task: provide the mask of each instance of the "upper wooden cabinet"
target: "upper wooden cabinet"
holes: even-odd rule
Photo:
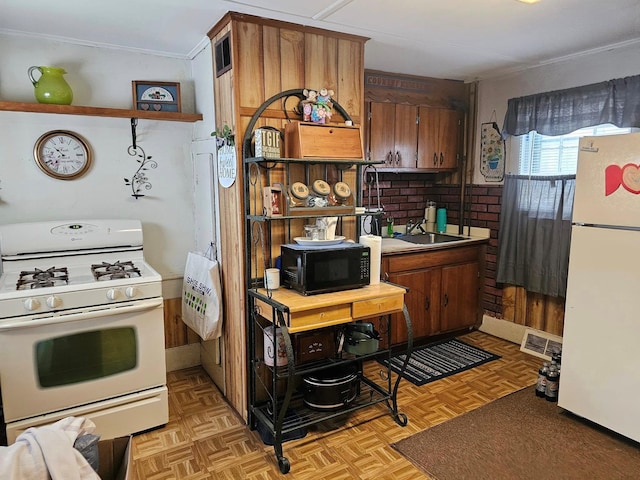
[[[458,110],[382,102],[370,102],[369,107],[368,124],[368,160],[385,162],[378,168],[382,170],[403,171],[444,171],[457,169],[461,150],[461,142],[463,130],[464,113]]]
[[[371,102],[368,116],[370,128],[369,139],[369,153],[371,161],[383,161],[384,165],[379,168],[417,168],[417,139],[418,131],[416,107],[412,105],[396,104],[385,102]]]
[[[450,179],[456,180],[461,160],[469,153],[463,150],[467,145],[463,142],[466,125],[467,112],[472,119],[473,113],[470,107],[470,85],[459,81],[398,74],[365,69],[364,78],[365,115],[364,120],[365,155],[368,160],[385,163],[379,169],[384,171],[427,172],[447,172]],[[471,168],[466,161],[467,171]]]
[[[464,113],[458,110],[425,107],[420,106],[418,116],[419,120],[417,150],[418,168],[438,170],[453,170],[457,168],[461,150],[461,141],[463,133]]]

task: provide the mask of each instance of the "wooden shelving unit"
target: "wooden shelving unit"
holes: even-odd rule
[[[61,114],[91,116],[109,117],[132,118],[169,121],[195,122],[203,119],[202,114],[195,114],[175,112],[161,112],[127,109],[123,109],[83,106],[46,104],[22,102],[0,101],[0,111]]]

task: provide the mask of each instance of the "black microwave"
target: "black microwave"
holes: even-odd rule
[[[281,245],[281,273],[283,285],[305,295],[309,295],[358,288],[370,284],[370,247],[355,243],[343,243],[338,245],[324,246],[306,246],[291,244]]]

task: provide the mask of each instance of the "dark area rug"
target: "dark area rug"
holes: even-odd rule
[[[499,359],[499,356],[473,346],[454,338],[433,343],[413,350],[403,377],[415,385],[419,386],[475,367],[493,360]],[[406,357],[405,353],[391,357],[391,369],[399,374]],[[385,366],[389,363],[387,358],[377,360]]]
[[[565,411],[556,404],[535,396],[534,387],[529,387],[393,444],[394,448],[433,478],[439,480],[520,480],[563,479],[616,480],[640,478],[640,444],[632,441]],[[638,421],[634,417],[628,421]]]

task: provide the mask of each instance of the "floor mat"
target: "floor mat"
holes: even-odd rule
[[[556,404],[535,396],[535,387],[531,386],[411,436],[391,446],[433,478],[440,480],[537,480],[541,479],[594,480],[624,480],[637,478],[640,471],[640,451],[637,443],[564,411]]]
[[[477,366],[501,358],[499,356],[468,344],[454,338],[445,340],[414,349],[411,355],[403,377],[412,383],[418,386],[473,368]],[[391,369],[399,374],[406,357],[405,353],[391,357]],[[387,367],[388,358],[377,360]]]

